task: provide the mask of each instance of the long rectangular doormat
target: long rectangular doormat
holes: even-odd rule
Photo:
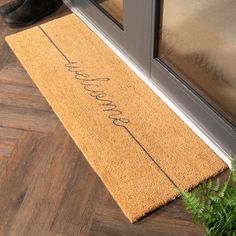
[[[13,35],[6,38],[8,43],[66,128],[75,142],[82,151],[90,164],[102,180],[114,198],[130,221],[134,222],[149,212],[166,204],[178,196],[175,188],[191,189],[206,179],[219,173],[225,169],[226,165],[138,78],[81,20],[74,15],[70,15]]]

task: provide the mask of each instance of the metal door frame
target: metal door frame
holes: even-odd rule
[[[150,75],[151,38],[150,38],[152,27],[151,18],[149,14],[152,12],[152,0],[124,0],[124,9],[123,13],[124,17],[123,23],[123,27],[120,27],[120,25],[115,23],[114,19],[108,18],[109,14],[106,14],[93,3],[89,0],[69,0],[73,7],[77,8],[97,27],[125,53],[136,64],[141,67],[145,74]]]
[[[156,57],[155,53],[158,45],[158,35],[159,37],[158,27],[162,18],[161,12],[161,0],[153,0],[152,19],[153,25],[151,38],[152,38],[151,75],[151,79],[156,85],[172,102],[179,109],[216,145],[219,149],[227,155],[230,156],[232,153],[236,155],[236,127],[232,124],[225,118],[203,98],[195,91],[182,79],[166,65]]]

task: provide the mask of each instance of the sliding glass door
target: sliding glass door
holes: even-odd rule
[[[236,69],[235,65],[236,59],[236,30],[235,26],[236,20],[236,2],[227,0],[219,1],[215,0],[207,1],[183,0],[156,0],[153,12],[154,25],[153,34],[154,42],[152,64],[152,78],[163,90],[174,103],[209,137],[223,149],[227,153],[236,152]]]
[[[214,107],[218,110],[229,120],[236,126],[236,32],[235,26],[236,24],[236,1],[203,1],[200,5],[198,1],[190,0],[165,0],[162,4],[161,14],[162,18],[160,28],[158,53],[159,58],[182,78]]]

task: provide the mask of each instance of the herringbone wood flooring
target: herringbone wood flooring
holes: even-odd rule
[[[184,213],[181,198],[160,209],[134,225],[130,224],[95,173],[91,168],[60,122],[7,45],[3,39],[7,35],[19,31],[10,29],[3,24],[4,20],[0,19],[0,236],[10,235],[17,236],[42,236],[109,235],[113,236],[120,235],[160,235],[194,235],[198,236],[204,234],[203,226],[193,225],[190,215]],[[64,6],[47,20],[67,14],[69,10]],[[228,173],[223,173],[222,178],[226,177]],[[5,1],[0,0],[0,4]]]

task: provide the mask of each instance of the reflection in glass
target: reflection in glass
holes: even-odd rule
[[[123,0],[90,0],[93,2],[97,5],[101,7],[104,10],[121,25],[123,25]]]
[[[210,0],[206,1],[194,0],[162,0],[161,13],[161,20],[159,34],[159,38],[158,57],[186,81],[213,106],[227,117],[232,123],[236,124],[236,0]]]

